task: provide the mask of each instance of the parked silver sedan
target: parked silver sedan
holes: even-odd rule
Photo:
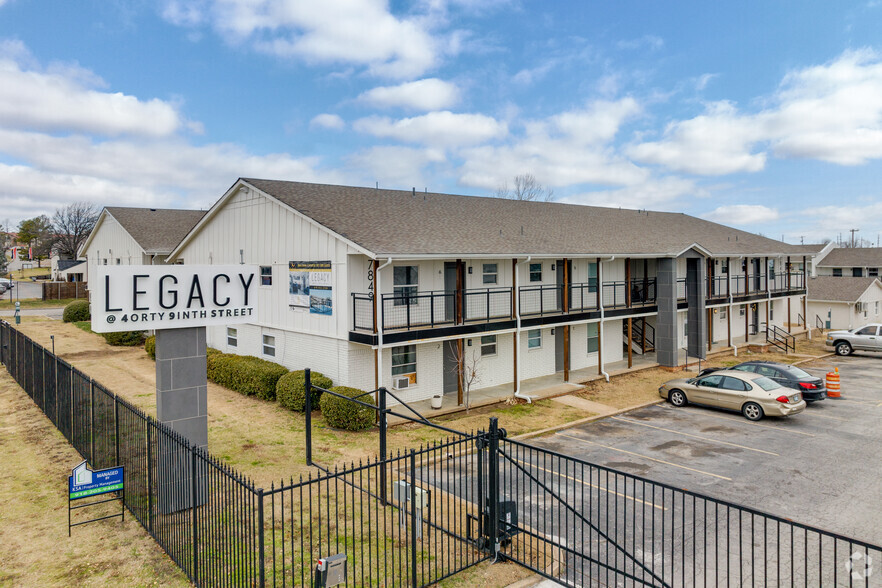
[[[692,403],[739,411],[750,421],[757,421],[766,416],[787,416],[801,412],[806,408],[806,403],[799,392],[784,387],[768,377],[757,374],[731,370],[722,370],[701,377],[686,379],[678,379],[667,382],[659,388],[659,394],[677,407]]]

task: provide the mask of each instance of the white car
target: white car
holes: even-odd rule
[[[6,291],[15,287],[15,283],[13,280],[6,278],[0,278],[0,285],[2,285],[6,286]]]

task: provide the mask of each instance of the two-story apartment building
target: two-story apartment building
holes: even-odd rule
[[[816,259],[817,275],[822,276],[849,277],[879,277],[882,266],[882,248],[855,248],[835,247],[819,253]]]
[[[399,389],[405,400],[421,400],[443,392],[461,399],[463,366],[473,362],[480,377],[474,388],[508,385],[516,393],[525,379],[556,374],[564,382],[590,370],[601,374],[610,362],[630,361],[635,354],[655,354],[659,364],[673,368],[704,350],[714,343],[729,345],[774,324],[787,329],[805,315],[805,272],[794,272],[792,246],[687,215],[466,196],[249,179],[239,179],[169,254],[169,262],[204,264],[248,263],[260,266],[259,313],[254,324],[209,329],[208,344],[224,351],[266,357],[294,369],[312,367],[340,383],[368,390],[382,386]]]

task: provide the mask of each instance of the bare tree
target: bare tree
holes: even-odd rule
[[[554,196],[553,190],[545,187],[530,173],[516,175],[514,178],[514,186],[511,190],[505,181],[497,188],[496,197],[515,200],[532,201],[542,201],[547,202],[553,200]]]
[[[54,214],[52,221],[56,249],[60,256],[72,259],[76,258],[80,247],[94,227],[99,217],[99,211],[93,204],[86,202],[75,202],[63,208],[57,209]]]
[[[467,353],[465,344],[460,344],[455,347],[454,354],[456,365],[451,369],[451,373],[455,374],[460,379],[465,398],[466,410],[468,412],[470,408],[470,390],[473,385],[481,381],[479,370],[481,359],[480,350],[472,349],[471,353]],[[463,366],[461,372],[459,366]]]

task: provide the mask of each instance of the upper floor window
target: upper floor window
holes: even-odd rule
[[[833,276],[837,277],[841,277],[842,275],[842,268],[833,268]]]
[[[103,265],[108,265],[108,260],[109,259],[105,258],[103,260]]]
[[[592,262],[588,264],[588,276],[589,292],[597,292],[597,262]]]
[[[493,263],[491,264],[483,264],[483,277],[482,284],[498,284],[498,264]]]
[[[394,305],[415,304],[418,291],[418,266],[395,266],[393,269],[393,279]],[[411,300],[412,296],[415,299]]]
[[[542,263],[530,263],[529,266],[529,282],[542,282]]]
[[[260,266],[260,286],[272,286],[272,266]]]
[[[116,258],[116,265],[121,265],[121,260],[120,258]]]
[[[878,277],[879,273],[878,268],[868,268],[868,277]]]
[[[768,278],[774,280],[775,278],[775,260],[773,259],[769,259],[768,262]]]
[[[853,277],[862,277],[863,273],[863,272],[861,267],[856,267],[852,268],[852,273]]]

